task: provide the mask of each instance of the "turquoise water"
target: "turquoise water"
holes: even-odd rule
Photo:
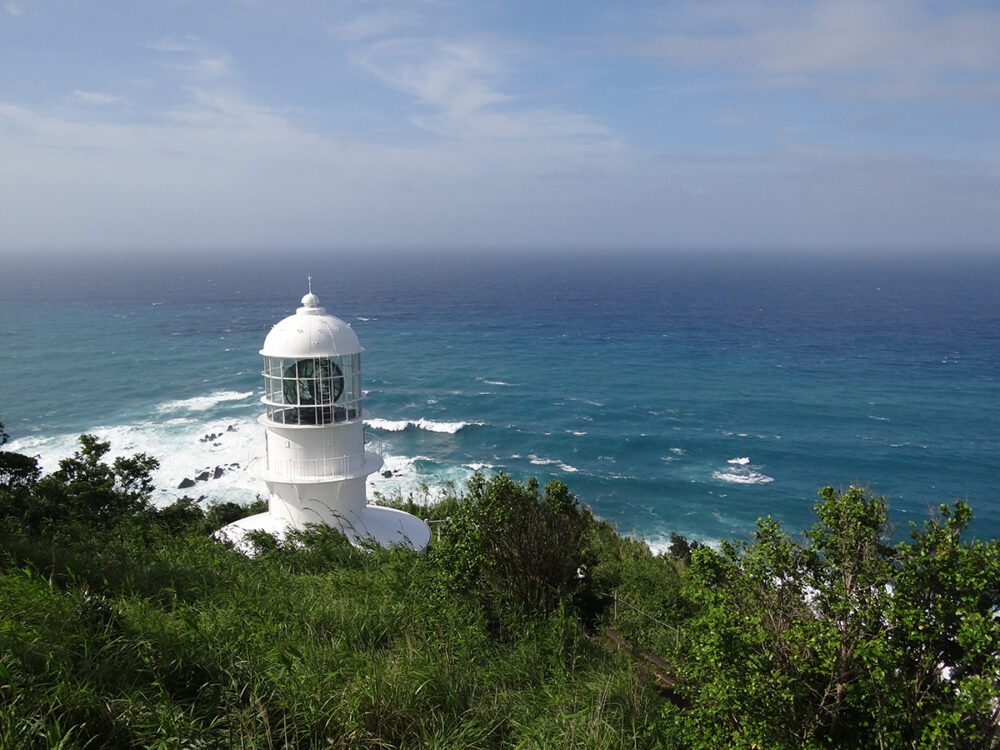
[[[309,274],[326,310],[351,323],[363,343],[369,438],[386,457],[392,478],[372,477],[369,492],[433,494],[446,482],[461,484],[475,469],[562,479],[602,517],[661,546],[672,530],[703,540],[749,536],[755,518],[770,513],[795,531],[810,525],[818,487],[863,484],[888,497],[899,532],[938,503],[966,499],[975,509],[974,530],[981,536],[999,536],[1000,261],[990,256],[861,258],[759,254],[555,256],[530,254],[465,257],[429,254],[357,257],[318,253],[237,259],[21,264],[0,280],[0,387],[4,394],[0,414],[18,450],[40,455],[47,469],[70,452],[80,431],[97,432],[122,453],[145,450],[161,458],[159,502],[180,495],[179,480],[220,465],[226,472],[189,490],[210,499],[248,499],[265,489],[242,470],[260,447],[260,346],[271,325],[295,310]]]

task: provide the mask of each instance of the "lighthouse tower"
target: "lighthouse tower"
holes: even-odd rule
[[[268,485],[269,511],[240,520],[221,529],[219,535],[241,545],[246,532],[260,530],[282,536],[290,529],[301,529],[307,524],[324,524],[340,530],[354,544],[375,542],[382,546],[401,545],[422,551],[430,540],[430,530],[423,521],[402,511],[366,504],[366,478],[383,467],[381,456],[365,450],[361,382],[361,344],[349,324],[327,313],[310,287],[295,314],[277,323],[267,336],[260,353],[263,357],[264,394],[261,400],[266,410],[257,420],[265,429],[265,456],[251,462],[251,471]]]

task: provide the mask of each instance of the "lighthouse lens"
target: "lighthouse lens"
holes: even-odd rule
[[[331,404],[341,397],[344,387],[344,377],[340,368],[336,363],[328,359],[302,359],[287,367],[282,378],[283,396],[286,403],[305,406]]]

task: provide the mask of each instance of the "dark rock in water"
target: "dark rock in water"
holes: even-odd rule
[[[391,471],[387,470],[382,472],[382,476],[385,478],[391,478],[393,475]]]
[[[213,479],[217,479],[221,477],[224,473],[224,469],[219,466],[215,466],[213,474]]]
[[[227,432],[235,432],[237,431],[235,426],[233,425],[229,425],[227,428]]]
[[[205,495],[201,495],[197,498],[196,503],[201,503],[205,501],[207,496]]]
[[[229,465],[229,469],[231,470],[240,468],[240,464],[238,463],[233,463]]]
[[[178,489],[185,489],[191,487],[195,485],[195,480],[185,477],[178,486]]]
[[[207,469],[196,476],[196,481],[207,481],[210,475],[210,473]]]

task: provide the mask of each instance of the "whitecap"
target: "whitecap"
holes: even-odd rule
[[[496,386],[507,387],[514,387],[514,384],[502,381],[498,381],[482,379],[481,381],[485,384]]]
[[[411,420],[398,420],[372,419],[367,422],[369,428],[384,431],[399,432],[411,427],[437,433],[454,434],[466,427],[472,425],[481,426],[483,422],[443,422],[425,419]]]
[[[739,457],[728,460],[727,463],[733,465],[739,465],[743,466],[748,465],[750,461],[749,457]]]
[[[713,477],[722,481],[740,484],[747,484],[756,485],[769,483],[774,481],[774,478],[755,471],[750,471],[745,473],[725,472],[716,471],[712,473]]]
[[[574,473],[580,470],[557,459],[539,457],[533,454],[528,456],[530,463],[534,465],[555,466],[560,470],[567,473]]]
[[[410,422],[406,420],[371,419],[366,421],[366,426],[374,429],[384,431],[401,431],[405,429],[409,426]]]
[[[197,411],[205,411],[219,404],[230,401],[242,401],[254,395],[253,391],[246,392],[228,391],[218,391],[208,395],[170,401],[157,406],[157,412],[170,412],[182,410]]]

